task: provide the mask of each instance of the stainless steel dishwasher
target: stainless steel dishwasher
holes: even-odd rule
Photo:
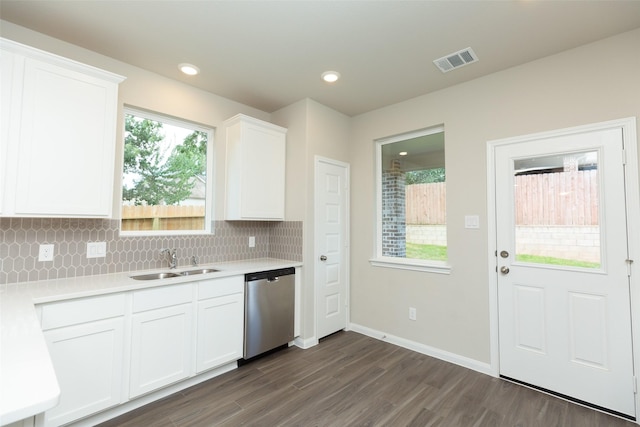
[[[245,317],[244,340],[244,359],[246,360],[268,351],[284,345],[293,340],[294,334],[295,268],[280,269],[249,274],[245,275]]]

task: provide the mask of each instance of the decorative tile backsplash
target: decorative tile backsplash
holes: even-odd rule
[[[84,219],[17,218],[0,218],[0,284],[162,268],[167,266],[167,258],[159,253],[164,248],[177,249],[178,266],[188,266],[193,255],[198,258],[200,264],[269,257],[297,261],[302,261],[302,243],[303,229],[301,221],[274,222],[242,221],[214,221],[215,234],[207,235],[119,237],[119,220]],[[107,249],[105,258],[86,258],[87,242],[106,242]],[[39,262],[38,257],[40,244],[54,244],[54,261]],[[255,236],[255,247],[249,247],[249,236]]]

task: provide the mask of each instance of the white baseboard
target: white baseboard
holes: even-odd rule
[[[305,339],[298,337],[294,338],[293,344],[300,348],[305,349],[307,349],[313,347],[317,345],[319,341],[315,337]]]
[[[448,362],[488,375],[494,376],[493,372],[489,363],[480,362],[480,361],[462,356],[433,347],[409,340],[353,323],[350,322],[349,329],[367,336],[383,341],[442,360]]]

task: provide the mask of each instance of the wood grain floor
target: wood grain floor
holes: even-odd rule
[[[247,364],[235,370],[104,423],[99,427],[128,426],[176,427],[203,426],[410,426],[492,426],[634,427],[633,423],[573,404],[551,396],[352,332],[341,332],[325,339],[316,347],[305,350],[293,347]]]

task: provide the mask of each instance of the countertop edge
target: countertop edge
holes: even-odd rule
[[[178,284],[246,274],[255,272],[290,267],[301,267],[303,262],[269,258],[261,258],[203,265],[198,267],[215,267],[221,271],[204,275],[196,275],[142,282],[131,279],[131,275],[147,273],[142,271],[93,276],[82,276],[70,278],[20,283],[0,286],[0,374],[3,378],[0,382],[0,425],[4,425],[34,416],[56,406],[60,396],[60,389],[42,330],[36,313],[35,305],[64,300]],[[175,271],[187,270],[192,267],[185,266]]]

